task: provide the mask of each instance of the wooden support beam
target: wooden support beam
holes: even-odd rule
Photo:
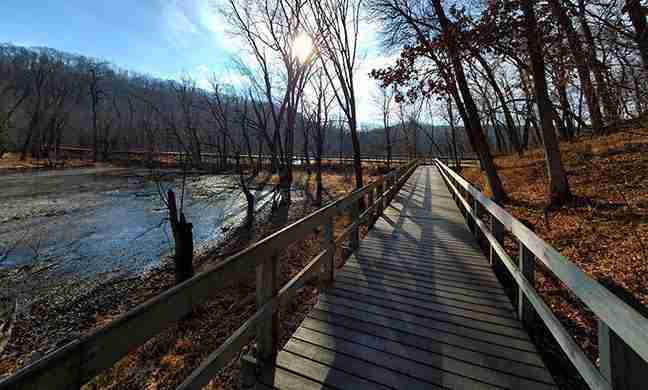
[[[518,266],[521,273],[524,276],[531,286],[535,286],[535,256],[527,249],[523,243],[519,242],[519,261]],[[518,285],[518,315],[520,320],[527,329],[531,329],[534,321],[535,321],[535,313],[532,305],[527,298],[523,290]]]
[[[334,219],[330,218],[328,222],[324,225],[324,229],[325,249],[327,252],[323,261],[323,266],[324,270],[322,278],[322,281],[326,283],[332,283],[335,279],[335,256],[336,246],[334,236]]]
[[[490,228],[491,232],[496,239],[499,244],[503,246],[504,238],[504,227],[502,223],[491,215],[490,218]],[[492,267],[500,261],[498,256],[492,244],[489,247],[489,261]]]
[[[631,348],[604,322],[599,319],[598,324],[599,358],[599,364],[600,370],[603,375],[610,383],[613,389],[618,390],[627,390],[644,388],[648,382],[648,362],[645,361]],[[624,289],[613,285],[610,289],[617,297],[635,309],[645,317],[648,317],[648,309],[639,302],[629,293]]]
[[[274,255],[259,264],[256,268],[256,293],[257,309],[261,308],[265,304],[271,300],[278,292],[278,269],[279,263],[277,255]],[[279,326],[279,317],[278,312],[273,312],[271,319],[262,322],[257,329],[257,336],[258,356],[263,360],[271,359],[276,354]]]
[[[359,247],[360,235],[359,228],[360,224],[357,225],[350,234],[350,244],[352,251],[356,251]],[[351,205],[351,214],[353,222],[357,221],[360,214],[359,207],[359,202],[357,201]]]
[[[378,184],[377,191],[377,199],[380,199],[382,197],[384,189],[384,181],[380,181]],[[380,202],[377,209],[377,218],[378,218],[382,215],[384,208],[384,201],[380,200]]]
[[[372,187],[368,192],[368,208],[371,210],[374,204],[374,195],[375,187]],[[375,220],[375,210],[374,210],[370,212],[370,213],[367,220],[367,224],[370,228],[372,226]]]

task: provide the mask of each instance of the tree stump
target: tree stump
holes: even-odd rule
[[[169,218],[174,239],[175,244],[174,263],[176,284],[180,284],[193,276],[193,245],[192,224],[187,222],[184,213],[181,211],[178,219],[178,212],[175,195],[173,190],[169,190],[167,199],[169,212]]]

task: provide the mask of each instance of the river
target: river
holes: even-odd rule
[[[172,239],[166,219],[166,210],[160,193],[171,187],[180,192],[181,180],[177,172],[163,172],[162,179],[152,179],[153,172],[143,169],[131,169],[108,167],[89,168],[4,174],[0,176],[0,285],[0,301],[6,301],[16,297],[24,303],[37,299],[55,286],[74,285],[83,289],[92,288],[92,282],[141,274],[160,264],[161,260],[171,251]],[[241,222],[245,212],[245,199],[238,189],[234,178],[222,175],[203,175],[187,177],[184,199],[184,210],[188,220],[194,224],[194,240],[197,248],[222,242],[229,228]],[[268,191],[257,193],[259,207],[269,200]],[[81,280],[89,283],[73,283]]]

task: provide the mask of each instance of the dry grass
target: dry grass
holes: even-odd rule
[[[0,160],[0,172],[15,171],[48,168],[46,169],[57,168],[61,168],[84,167],[95,165],[87,160],[77,159],[71,159],[61,160],[55,163],[52,162],[46,159],[42,159],[38,160],[28,157],[23,161],[20,160],[20,155],[17,153],[5,153],[3,157]]]
[[[634,130],[630,133],[618,133],[594,139],[581,139],[560,145],[574,200],[558,210],[548,210],[547,179],[544,164],[544,156],[541,150],[530,151],[523,157],[507,156],[496,158],[499,173],[510,198],[504,205],[515,217],[528,223],[538,235],[552,245],[589,275],[613,291],[624,291],[630,294],[638,306],[648,306],[648,130]],[[598,357],[596,317],[580,302],[547,270],[540,268],[535,281],[537,290],[593,361]],[[485,180],[477,168],[464,169],[463,174],[468,180],[489,192]],[[510,251],[515,251],[514,245],[509,245]]]

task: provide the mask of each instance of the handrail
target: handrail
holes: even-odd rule
[[[435,162],[453,196],[464,210],[472,223],[478,227],[490,246],[497,254],[517,283],[521,293],[526,297],[552,333],[564,351],[591,388],[602,389],[611,389],[609,373],[602,373],[592,364],[544,302],[533,286],[533,281],[528,280],[506,253],[501,244],[501,240],[495,237],[495,231],[480,220],[481,210],[486,211],[491,217],[491,227],[496,220],[519,241],[521,250],[529,251],[605,324],[611,329],[644,361],[648,361],[648,319],[643,316],[581,270],[567,258],[540,238],[522,223],[474,187],[437,158]],[[474,201],[473,205],[467,198],[471,197]]]
[[[112,154],[126,154],[143,155],[150,154],[170,156],[179,156],[187,154],[185,152],[163,151],[131,150],[116,150],[109,153]],[[387,155],[383,154],[363,154],[360,160],[367,161],[387,161]],[[353,160],[353,155],[325,154],[320,157],[324,160]],[[73,152],[92,152],[92,148],[76,146],[61,146],[58,150]],[[408,162],[411,160],[410,156],[402,155],[393,155],[390,159],[394,162]],[[462,161],[479,161],[478,157],[469,155],[458,158]],[[269,154],[252,154],[251,158],[262,158],[267,159],[273,157]],[[207,157],[220,157],[222,154],[210,152],[204,152],[200,155]],[[293,153],[293,158],[300,159],[305,159],[306,155],[303,153]],[[436,158],[443,160],[454,160],[453,156],[440,156]],[[227,158],[235,158],[236,154],[230,154]],[[310,154],[309,158],[315,161],[315,156]],[[246,153],[245,157],[249,157]]]
[[[66,389],[79,386],[92,379],[101,372],[166,328],[189,314],[195,306],[215,297],[221,286],[240,279],[269,258],[273,257],[290,244],[313,232],[317,228],[327,223],[371,192],[382,189],[384,183],[394,183],[380,199],[395,195],[394,188],[403,183],[403,176],[411,173],[416,166],[416,161],[388,173],[378,180],[316,211],[230,257],[211,269],[207,270],[145,302],[128,312],[121,315],[109,324],[65,345],[0,382],[0,390],[45,388],[52,389]],[[378,202],[371,206],[382,211]],[[264,310],[275,311],[264,304]],[[309,269],[315,265],[311,262],[305,269]]]
[[[417,166],[417,161],[408,165],[397,170],[396,181],[390,188],[374,200],[370,188],[382,182],[376,182],[357,191],[358,194],[370,194],[370,204],[363,214],[357,217],[356,221],[342,233],[337,242],[321,252],[299,273],[294,277],[256,311],[254,315],[233,333],[218,349],[208,356],[194,372],[179,386],[176,390],[199,389],[205,385],[237,354],[239,350],[255,336],[254,330],[265,321],[270,321],[269,316],[277,311],[280,302],[284,301],[290,297],[302,286],[318,274],[319,269],[326,265],[331,273],[329,280],[334,279],[334,257],[335,248],[339,243],[341,238],[358,231],[359,226],[361,221],[366,220],[377,211],[381,212],[385,204],[394,197]],[[326,230],[332,233],[332,219],[328,219]],[[327,239],[332,240],[332,236]],[[257,289],[261,288],[257,284]]]

